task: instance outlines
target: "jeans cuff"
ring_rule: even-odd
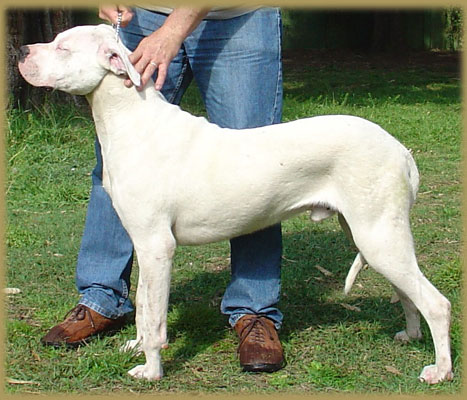
[[[98,302],[90,296],[88,296],[84,294],[77,303],[88,307],[94,311],[107,318],[116,319],[133,312],[134,308],[129,299],[126,300],[125,303],[118,307],[103,307],[101,303]]]
[[[246,313],[242,314],[243,313],[239,313],[237,314],[231,314],[229,318],[229,323],[233,328],[240,318],[241,319],[244,315],[256,315],[252,313],[250,314]],[[264,316],[273,321],[275,326],[276,330],[279,330],[281,328],[282,322],[275,319],[273,317],[266,314],[261,314]]]

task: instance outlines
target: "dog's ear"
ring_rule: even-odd
[[[140,86],[141,82],[141,78],[139,74],[131,63],[128,57],[129,52],[121,43],[116,41],[110,44],[104,42],[99,48],[99,57],[106,68],[117,75],[127,75],[135,86]]]

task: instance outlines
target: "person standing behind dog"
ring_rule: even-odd
[[[154,76],[156,90],[160,90],[169,102],[178,105],[193,77],[199,87],[210,121],[222,127],[241,129],[280,123],[282,108],[281,26],[280,9],[274,8],[241,9],[235,8],[209,10],[186,7],[171,9],[161,7],[147,8],[129,8],[125,6],[105,6],[100,9],[99,16],[115,24],[121,11],[121,40],[131,51],[130,60],[142,77],[141,88]],[[127,322],[134,309],[129,297],[130,277],[133,255],[133,246],[116,213],[102,185],[102,162],[99,143],[96,139],[96,153],[97,163],[92,175],[92,188],[83,237],[76,269],[76,284],[81,297],[78,304],[64,321],[54,327],[41,339],[44,344],[56,346],[63,344],[76,345],[97,334],[119,329]],[[280,264],[282,249],[282,241],[280,224],[258,232],[231,240],[231,280],[221,301],[221,311],[226,314],[240,339],[239,352],[240,364],[245,371],[276,371],[284,365],[283,351],[277,333],[282,323],[282,315],[276,306],[280,293]],[[131,85],[128,79],[124,85]]]

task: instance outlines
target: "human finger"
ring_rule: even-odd
[[[99,10],[98,15],[100,19],[106,20],[112,23],[116,23],[117,22],[118,14],[119,11],[117,6],[115,5],[105,5],[100,7],[99,6]]]
[[[134,15],[134,14],[131,8],[128,7],[123,5],[118,5],[118,11],[122,13],[121,26],[122,27],[126,27],[132,19]]]
[[[166,79],[168,70],[168,65],[166,64],[160,64],[158,67],[158,71],[157,78],[155,84],[155,89],[159,92],[162,88]]]
[[[142,74],[141,75],[141,84],[140,89],[144,88],[146,84],[151,78],[156,70],[157,70],[161,67],[156,63],[152,61],[146,65],[146,66]]]
[[[131,8],[123,5],[104,5],[99,8],[98,16],[102,19],[108,21],[113,24],[117,24],[119,13],[121,13],[121,26],[126,27],[133,17],[134,14]]]

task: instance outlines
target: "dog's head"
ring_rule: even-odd
[[[34,86],[49,87],[73,94],[84,95],[92,92],[106,74],[110,71],[118,75],[127,75],[136,87],[140,85],[140,76],[128,59],[129,51],[121,42],[116,40],[115,32],[109,25],[98,25],[96,26],[81,26],[70,29],[61,33],[50,43],[29,45],[21,47],[21,55],[19,63],[20,72],[27,82]]]

